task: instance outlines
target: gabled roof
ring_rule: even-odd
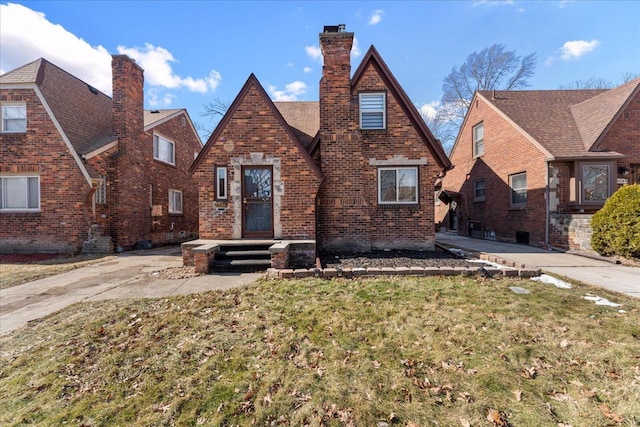
[[[322,174],[319,168],[313,161],[310,155],[296,135],[293,129],[285,120],[283,116],[268,95],[253,73],[249,77],[229,108],[190,167],[189,172],[191,173],[196,170],[199,165],[208,154],[215,142],[220,136],[248,93],[251,88],[256,88],[264,99],[274,116],[281,124],[283,128],[289,135],[291,139],[307,162],[312,170],[316,173],[319,178],[322,178]]]
[[[409,118],[433,156],[439,163],[442,168],[451,169],[452,165],[439,140],[437,140],[428,128],[425,122],[408,96],[396,79],[373,45],[372,45],[366,53],[351,80],[351,87],[356,86],[369,63],[377,70],[381,77],[400,105],[408,118]]]
[[[520,91],[477,91],[476,96],[481,98],[528,136],[544,151],[554,159],[566,158],[619,156],[619,153],[599,151],[596,146],[627,104],[640,89],[640,78],[614,89],[608,90],[542,90]]]
[[[285,120],[306,150],[310,152],[310,147],[319,129],[320,124],[319,113],[319,101],[279,101],[273,103],[280,112]]]
[[[581,103],[571,106],[571,110],[578,128],[579,132],[584,143],[585,149],[589,150],[595,147],[596,145],[626,106],[640,89],[640,78],[638,78],[618,87],[595,96]]]

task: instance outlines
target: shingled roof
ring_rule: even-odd
[[[78,154],[84,155],[100,148],[114,141],[112,126],[113,121],[112,110],[112,98],[108,96],[86,83],[43,58],[41,58],[0,76],[0,84],[15,85],[34,84],[38,86],[45,100],[69,141]],[[170,109],[166,110],[144,110],[144,124],[146,130],[186,110],[184,109]]]
[[[300,142],[304,147],[308,151],[319,129],[320,124],[319,109],[319,101],[279,101],[273,103],[277,108]]]
[[[596,151],[596,144],[604,135],[606,130],[615,120],[626,104],[640,88],[640,78],[614,89],[608,90],[543,90],[521,91],[478,91],[477,94],[528,135],[552,158],[566,158],[604,156],[617,156],[619,153]]]

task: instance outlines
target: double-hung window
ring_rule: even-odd
[[[26,132],[26,105],[5,104],[1,106],[0,112],[2,121],[1,122],[1,131],[8,133],[22,133]]]
[[[473,156],[475,157],[480,156],[484,154],[484,126],[482,122],[473,127]]]
[[[227,167],[218,166],[215,168],[216,180],[216,200],[227,200]]]
[[[383,92],[379,93],[359,93],[360,129],[386,129],[386,94]]]
[[[182,192],[178,190],[169,189],[169,204],[168,209],[170,214],[179,214],[183,213],[182,196]]]
[[[510,205],[513,207],[521,207],[526,205],[527,201],[527,176],[525,172],[514,174],[509,176],[510,196]]]
[[[40,182],[38,176],[0,176],[0,211],[9,210],[32,210],[36,211],[40,209]]]
[[[404,167],[402,168],[378,168],[378,202],[381,204],[418,204],[418,171],[416,167]]]
[[[158,135],[154,135],[153,140],[153,153],[154,159],[159,160],[163,162],[175,165],[175,145],[173,142]]]

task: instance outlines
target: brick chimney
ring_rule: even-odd
[[[112,55],[112,76],[113,94],[112,103],[113,125],[113,136],[118,138],[118,153],[113,158],[111,187],[115,196],[111,208],[111,225],[110,232],[116,247],[127,249],[134,247],[137,243],[149,239],[151,219],[148,196],[150,185],[147,169],[152,157],[152,146],[145,142],[144,129],[144,84],[143,69],[132,59],[125,55]]]
[[[318,204],[319,226],[318,235],[321,248],[329,250],[358,251],[370,251],[370,208],[366,202],[363,184],[363,169],[365,165],[363,154],[362,140],[358,127],[357,94],[351,94],[351,72],[350,55],[355,33],[346,32],[344,24],[336,26],[325,26],[320,36],[320,45],[324,59],[323,73],[319,88],[321,169],[325,178],[319,191]]]
[[[113,96],[112,100],[113,126],[113,130],[114,136],[124,140],[124,145],[127,146],[127,138],[133,137],[136,138],[143,132],[144,126],[144,97],[143,86],[144,82],[143,69],[132,59],[126,55],[112,55],[112,80]]]

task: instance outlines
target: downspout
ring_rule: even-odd
[[[550,246],[550,228],[549,226],[550,218],[550,163],[548,160],[545,165],[547,165],[546,172],[545,198],[545,245],[548,249]]]

